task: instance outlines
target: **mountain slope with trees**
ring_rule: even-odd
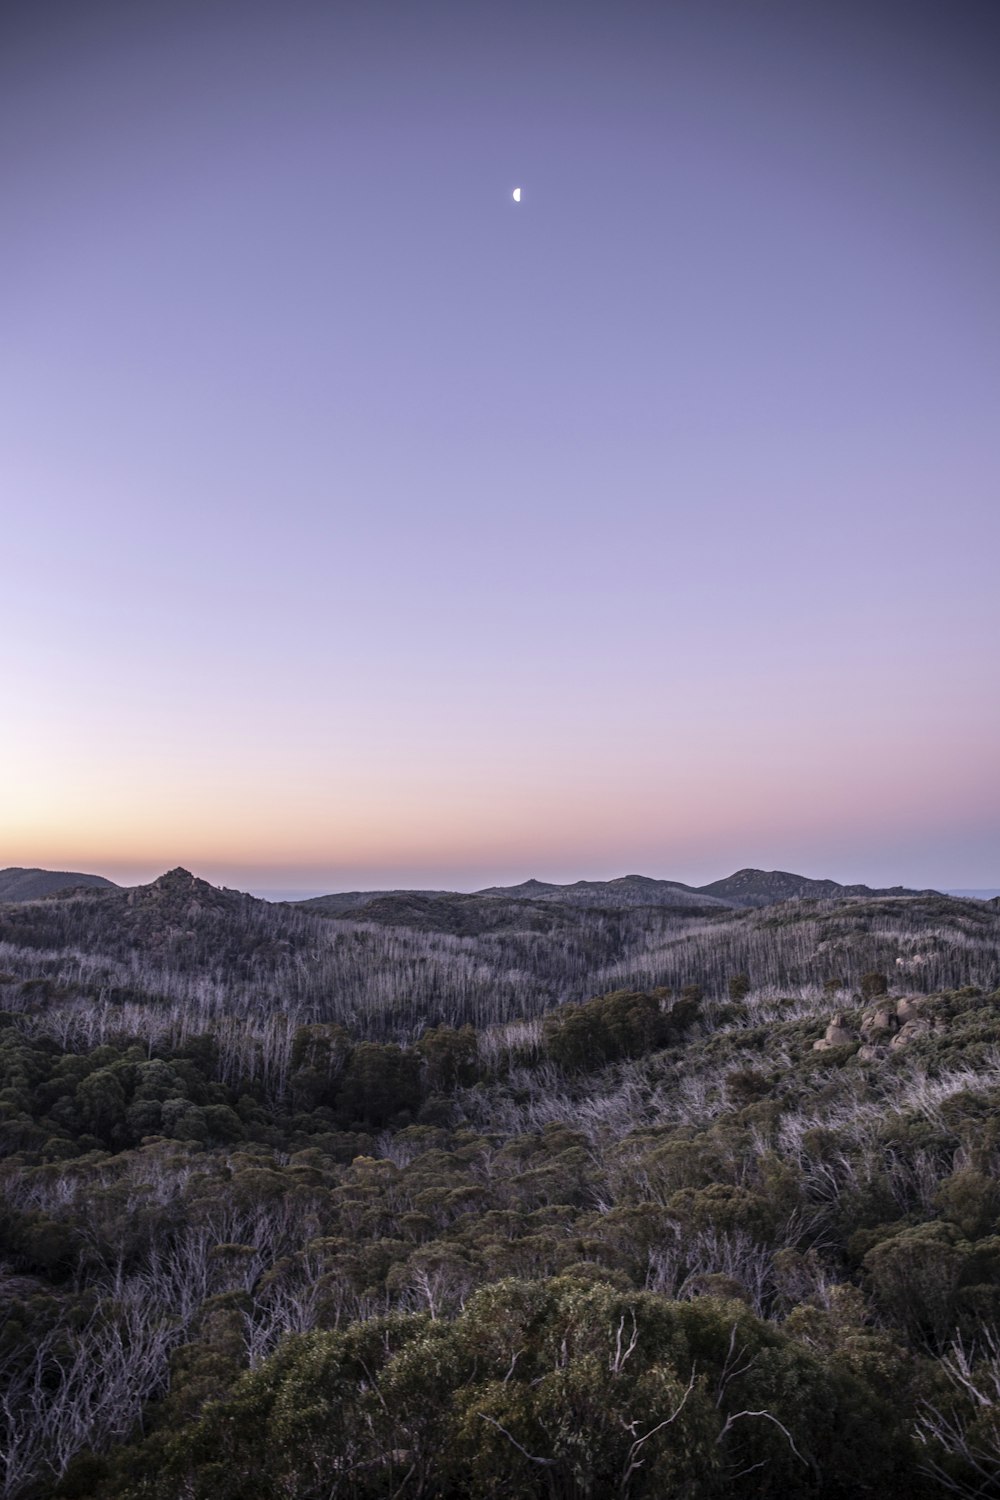
[[[9,1500],[380,1497],[715,1497],[996,1495],[1000,1486],[1000,1131],[1000,910],[940,897],[847,898],[690,916],[545,905],[554,925],[464,936],[317,917],[211,887],[180,870],[134,892],[100,891],[0,907],[0,1249],[7,1315],[0,1331],[1,1441]]]

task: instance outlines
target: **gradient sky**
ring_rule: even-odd
[[[94,870],[131,882],[179,863],[230,886],[295,891],[644,873],[701,882],[749,864],[851,880],[961,886],[1000,885],[1000,172],[1000,15],[991,1],[743,0],[580,5],[325,3],[7,3],[0,10],[0,457],[3,581],[0,863]]]

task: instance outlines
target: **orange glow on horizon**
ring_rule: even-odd
[[[0,863],[91,870],[161,870],[175,865],[216,870],[352,871],[557,869],[581,876],[594,869],[660,871],[682,880],[691,867],[723,874],[734,850],[744,863],[763,864],[765,851],[866,847],[878,836],[897,844],[915,827],[940,836],[983,826],[984,809],[997,809],[996,778],[988,733],[955,738],[940,719],[920,733],[905,719],[867,743],[851,720],[786,719],[779,734],[765,717],[743,714],[734,725],[718,722],[692,739],[667,724],[603,730],[592,737],[544,738],[528,756],[490,738],[442,752],[441,737],[386,742],[368,753],[321,738],[298,746],[227,724],[213,743],[174,732],[165,745],[118,747],[115,732],[10,736],[5,747],[8,772],[0,789]]]

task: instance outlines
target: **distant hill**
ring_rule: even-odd
[[[607,881],[579,881],[561,886],[530,879],[517,886],[487,888],[476,893],[480,897],[514,900],[539,900],[571,903],[577,905],[615,907],[630,906],[669,906],[675,908],[709,908],[730,906],[732,902],[681,883],[632,874]]]
[[[33,868],[8,867],[0,871],[0,902],[16,902],[37,900],[72,888],[105,889],[120,889],[111,881],[101,876],[74,872],[59,872]]]
[[[843,897],[908,897],[939,894],[928,890],[920,891],[899,886],[875,889],[863,884],[845,885],[832,880],[814,879],[783,871],[770,871],[748,868],[699,888],[702,894],[715,896],[736,907],[760,907],[796,899],[835,899]]]
[[[249,955],[271,940],[261,932],[252,932],[253,927],[267,922],[268,904],[246,893],[213,885],[179,866],[147,884],[100,895],[97,905],[104,910],[98,920],[117,932],[131,944],[149,951],[159,952],[180,943],[184,945],[194,934],[214,934],[211,940],[219,945],[220,952],[234,953],[241,948]]]
[[[399,899],[406,900],[413,899],[426,900],[440,898],[453,899],[457,893],[440,890],[408,890],[395,889],[389,890],[361,891],[334,893],[279,904],[291,905],[316,915],[331,916],[342,916],[353,915],[357,909],[375,901]]]

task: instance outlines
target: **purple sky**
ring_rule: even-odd
[[[0,8],[0,429],[5,617],[0,762],[0,863],[84,868],[131,880],[180,862],[226,884],[303,890],[645,873],[698,881],[753,863],[849,880],[963,886],[1000,884],[1000,484],[1000,95],[996,88],[1000,16],[994,3],[764,0],[584,6],[381,3],[9,4]]]

